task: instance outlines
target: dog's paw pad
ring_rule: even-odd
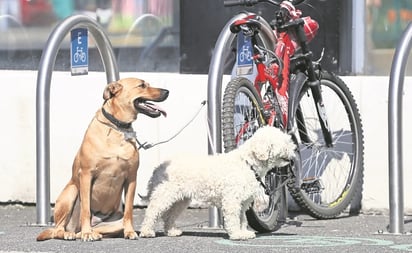
[[[81,240],[85,242],[89,242],[101,240],[102,239],[102,235],[96,232],[82,232],[81,235]]]
[[[255,233],[251,231],[246,231],[248,232],[244,232],[244,233],[247,238],[248,239],[252,239],[256,238],[256,234]]]
[[[124,237],[125,239],[136,240],[138,239],[137,233],[134,231],[130,232],[126,232],[124,233]]]
[[[250,231],[243,231],[239,232],[236,232],[229,235],[229,239],[232,240],[243,240],[254,239],[256,236],[254,232]]]
[[[144,238],[151,238],[155,237],[155,231],[151,230],[142,230],[139,235],[139,237]]]
[[[73,232],[64,232],[64,237],[63,235],[64,240],[76,240],[76,234]]]
[[[167,236],[172,237],[177,237],[182,235],[182,231],[178,229],[171,229],[166,232]]]

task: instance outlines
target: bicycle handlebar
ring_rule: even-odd
[[[272,0],[224,0],[224,6],[252,6],[262,2],[266,2],[274,5],[279,6],[282,1]],[[293,5],[297,5],[301,3],[306,0],[289,0]]]
[[[225,0],[224,2],[224,6],[240,6],[238,5],[245,6],[252,6],[260,2],[258,1],[260,0]]]
[[[269,0],[224,0],[224,6],[253,6],[261,2],[272,2]]]

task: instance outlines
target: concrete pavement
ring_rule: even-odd
[[[189,209],[183,213],[177,224],[183,229],[184,233],[181,237],[171,238],[163,236],[161,229],[161,224],[158,224],[158,237],[152,239],[126,240],[122,238],[106,239],[95,242],[67,241],[55,240],[40,242],[35,241],[36,236],[44,227],[35,226],[36,216],[36,210],[34,206],[11,205],[1,205],[0,210],[0,252],[111,252],[159,252],[163,253],[174,252],[184,253],[189,252],[203,253],[210,252],[234,252],[241,253],[246,252],[349,252],[353,253],[358,252],[405,252],[412,251],[412,236],[407,233],[400,235],[389,234],[386,232],[389,221],[388,213],[376,212],[363,213],[357,216],[351,216],[344,214],[339,218],[331,220],[316,220],[304,214],[290,213],[287,223],[277,231],[267,234],[259,234],[256,239],[247,241],[229,241],[224,230],[208,228],[208,209]],[[138,208],[134,211],[136,230],[139,230],[145,209]],[[412,227],[412,216],[405,216],[405,231],[410,231]]]

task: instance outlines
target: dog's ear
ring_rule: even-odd
[[[261,149],[263,148],[261,147],[257,147],[254,151],[256,158],[261,161],[265,161],[269,159],[269,156],[270,150]]]
[[[111,98],[117,94],[123,87],[120,83],[116,82],[110,82],[105,88],[103,94],[103,99],[106,100],[110,99]]]
[[[265,161],[269,159],[270,152],[271,152],[272,147],[270,144],[269,146],[264,144],[260,141],[254,141],[252,144],[252,149],[254,154],[256,158],[257,159],[261,161]]]

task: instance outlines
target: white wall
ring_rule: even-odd
[[[0,105],[1,124],[0,129],[0,174],[0,202],[15,201],[36,202],[36,93],[37,71],[0,71],[1,80]],[[72,160],[81,142],[84,132],[97,109],[101,106],[103,89],[106,83],[105,74],[101,72],[93,72],[86,76],[71,77],[67,72],[55,72],[52,79],[50,109],[50,138],[51,150],[50,155],[51,201],[53,203],[70,177]],[[389,208],[388,163],[388,123],[387,118],[389,77],[359,77],[343,77],[355,96],[361,112],[365,138],[365,175],[363,209],[385,209]],[[140,115],[134,125],[139,141],[153,143],[170,138],[186,124],[199,109],[202,101],[207,99],[207,75],[185,75],[165,73],[121,73],[121,77],[133,76],[143,78],[155,86],[170,89],[170,95],[168,100],[160,104],[168,113],[168,117],[153,119]],[[207,154],[207,109],[205,105],[195,120],[173,140],[148,150],[141,150],[141,164],[138,175],[138,193],[142,195],[146,194],[146,184],[151,171],[156,164],[172,153],[181,152],[193,152]],[[411,134],[404,131],[404,175],[405,209],[412,209],[412,194],[408,195],[412,188],[412,161],[409,157],[412,147],[409,143],[412,138]],[[404,130],[410,129],[412,123],[407,110],[412,107],[412,96],[408,90],[412,78],[406,78],[404,100]],[[140,203],[137,197],[135,203]]]

